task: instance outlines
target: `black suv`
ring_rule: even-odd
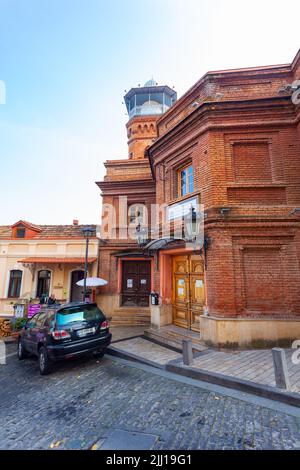
[[[29,319],[20,333],[18,340],[18,358],[21,360],[31,354],[38,356],[40,373],[44,376],[50,372],[54,362],[90,353],[97,352],[100,358],[105,354],[105,348],[111,343],[111,335],[109,331],[108,323],[104,315],[95,303],[76,302],[57,306],[42,308],[39,312]]]

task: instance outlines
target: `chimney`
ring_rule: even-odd
[[[78,226],[79,224],[79,220],[75,219],[73,219],[73,224],[74,226]]]

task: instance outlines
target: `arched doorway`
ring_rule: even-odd
[[[39,272],[38,270],[37,288],[36,297],[39,298],[44,297],[48,297],[50,292],[51,271],[47,270],[40,270]]]
[[[84,271],[82,270],[74,270],[76,271],[72,271],[71,276],[70,297],[70,302],[82,301],[83,299],[83,287],[77,286],[77,284],[76,283],[84,278]]]

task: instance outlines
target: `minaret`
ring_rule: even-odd
[[[152,79],[145,83],[143,87],[132,88],[124,97],[125,102],[129,116],[129,120],[127,124],[128,148],[128,159],[139,160],[145,158],[145,150],[157,137],[157,128],[156,123],[159,117],[170,108],[177,98],[177,94],[174,90],[167,86],[160,86]]]

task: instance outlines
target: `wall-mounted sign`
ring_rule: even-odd
[[[28,307],[28,315],[27,313],[28,318],[30,318],[34,315],[41,309],[41,305],[39,304],[29,304]]]
[[[197,213],[197,197],[193,197],[186,200],[170,205],[166,207],[166,219],[169,221],[182,218],[186,216],[190,213],[192,207],[193,208],[194,208]]]
[[[15,308],[15,317],[18,318],[22,318],[24,317],[24,313],[25,305],[23,304],[17,304]]]

